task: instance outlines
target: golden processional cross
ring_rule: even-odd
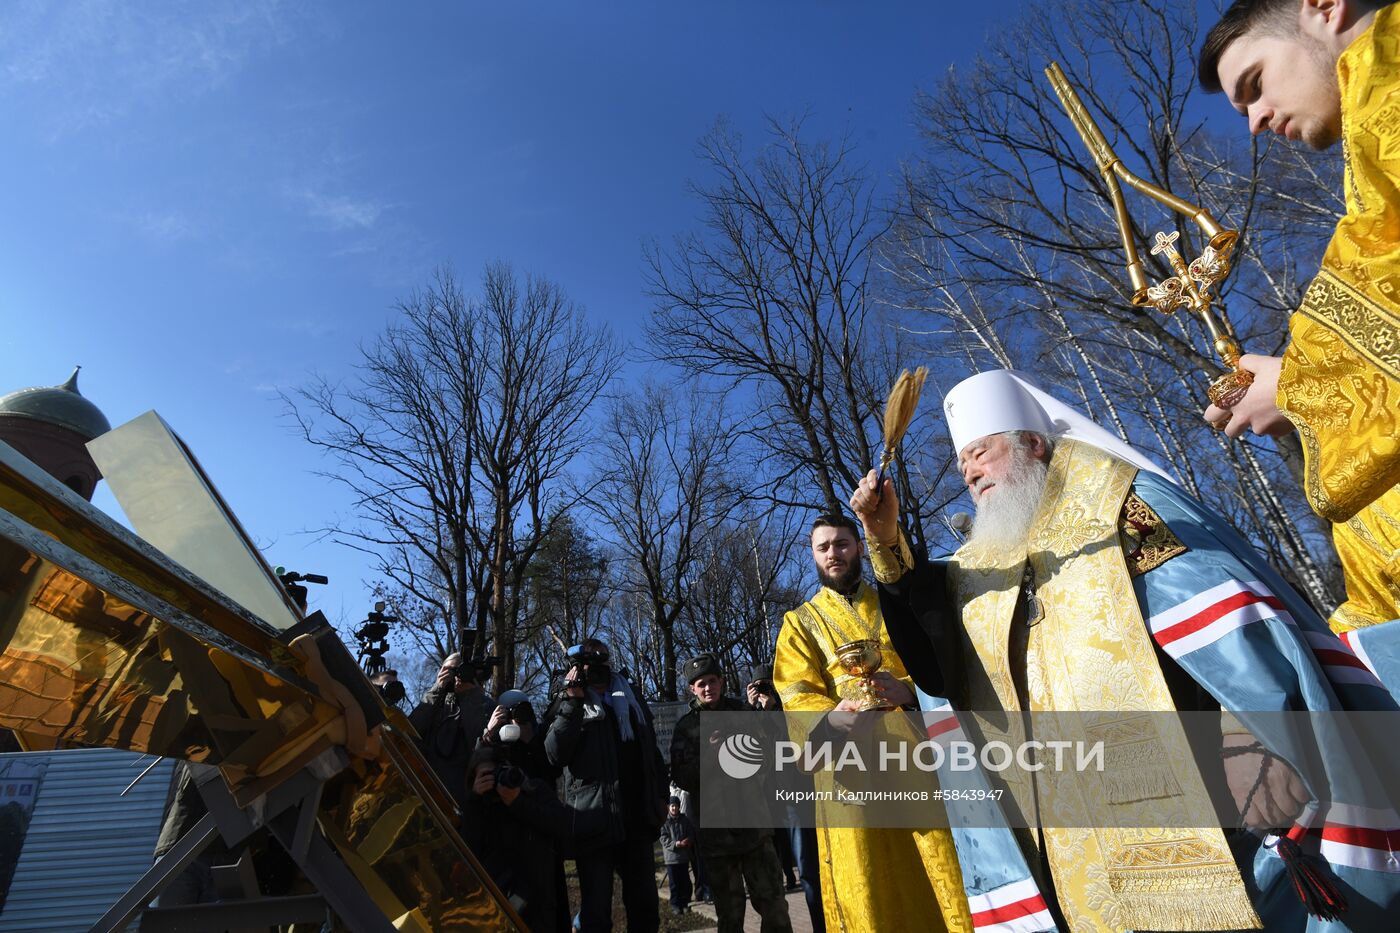
[[[1253,374],[1239,367],[1241,349],[1223,309],[1216,308],[1217,287],[1231,269],[1230,256],[1239,232],[1223,228],[1207,211],[1129,172],[1110,145],[1058,65],[1052,62],[1045,71],[1056,93],[1104,179],[1114,209],[1126,259],[1126,269],[1133,291],[1132,304],[1170,314],[1182,308],[1199,318],[1209,334],[1215,352],[1230,371],[1213,380],[1206,394],[1217,406],[1228,408],[1238,402],[1253,380]],[[1179,233],[1157,233],[1150,253],[1164,256],[1176,274],[1150,286],[1134,238],[1133,228],[1120,185],[1120,179],[1145,195],[1194,221],[1208,240],[1200,255],[1188,264],[1176,249]]]

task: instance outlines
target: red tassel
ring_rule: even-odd
[[[1300,827],[1294,827],[1289,834],[1278,838],[1276,847],[1296,892],[1310,914],[1320,920],[1329,921],[1337,920],[1349,909],[1345,899],[1334,882],[1324,860],[1304,853],[1293,835],[1301,835],[1305,831]]]

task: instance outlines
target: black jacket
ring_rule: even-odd
[[[712,794],[701,809],[701,780],[702,756],[717,756],[717,747],[711,744],[708,735],[702,735],[701,720],[702,709],[697,700],[692,699],[689,709],[676,724],[671,743],[671,774],[678,786],[691,793],[693,806],[697,814],[699,851],[704,856],[742,854],[767,841],[772,832],[770,828],[736,828],[723,826],[731,817],[722,794]],[[755,712],[747,703],[724,695],[710,712]],[[743,791],[766,800],[770,797],[766,781],[759,775],[745,781]],[[755,715],[755,721],[761,721],[763,717]]]
[[[460,805],[469,794],[465,785],[467,764],[496,706],[496,702],[485,690],[479,689],[459,696],[451,690],[434,687],[425,692],[422,700],[408,718],[420,736],[422,751],[435,772]]]
[[[894,583],[878,583],[878,592],[881,611],[892,645],[915,684],[926,693],[947,698],[958,708],[962,708],[961,646],[959,623],[953,602],[947,593],[947,568],[945,562],[916,559],[915,566]]]
[[[553,931],[563,912],[567,916],[568,905],[556,903],[555,875],[559,854],[576,825],[576,814],[558,800],[552,786],[543,781],[529,779],[512,805],[505,804],[494,790],[483,796],[469,792],[463,809],[462,836],[494,880],[506,894],[532,930]]]
[[[581,854],[622,841],[630,833],[641,833],[654,841],[666,816],[669,788],[668,777],[656,743],[652,717],[644,701],[641,705],[645,722],[633,722],[634,741],[622,743],[610,703],[591,691],[583,699],[559,698],[545,714],[544,754],[551,765],[564,771],[564,803],[576,811],[580,818],[597,814],[606,818],[601,825],[591,822],[571,838],[570,854]]]

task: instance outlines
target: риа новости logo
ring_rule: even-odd
[[[718,752],[718,758],[721,769],[729,777],[735,779],[745,779],[753,776],[760,770],[763,758],[761,744],[755,737],[745,734],[739,733],[730,736],[723,741]]]

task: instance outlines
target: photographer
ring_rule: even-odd
[[[387,669],[371,676],[370,680],[384,700],[386,704],[397,708],[406,697],[406,690],[403,683],[399,680],[397,670]]]
[[[554,782],[559,777],[559,771],[550,765],[544,750],[544,736],[527,695],[522,690],[512,689],[502,693],[481,737],[481,744],[508,750],[512,763],[522,768],[529,777]]]
[[[611,930],[613,875],[620,875],[629,931],[655,931],[659,924],[659,907],[655,874],[654,844],[666,814],[667,778],[655,738],[651,713],[625,678],[611,668],[608,647],[594,638],[568,650],[568,666],[563,685],[546,717],[545,753],[550,764],[564,770],[564,802],[576,811],[578,821],[595,814],[602,817],[597,832],[576,831],[571,842],[580,884],[580,928],[585,933]]]
[[[424,694],[422,701],[410,714],[409,720],[421,737],[421,747],[425,756],[446,787],[453,792],[459,803],[464,803],[467,765],[496,705],[479,683],[481,675],[476,666],[465,662],[460,654],[454,652],[444,659],[433,687]]]
[[[725,813],[713,813],[711,825],[706,825],[705,811],[699,812],[698,850],[706,866],[720,933],[738,933],[743,930],[747,892],[762,919],[761,929],[766,933],[792,930],[777,854],[772,844],[772,829],[726,828]],[[718,657],[706,652],[687,661],[682,672],[693,696],[690,710],[677,722],[671,743],[671,766],[676,783],[691,793],[698,804],[703,757],[713,758],[718,755],[720,733],[708,732],[702,721],[702,712],[750,712],[750,705],[723,694],[724,676]],[[767,794],[760,784],[755,793]]]
[[[532,931],[554,931],[567,913],[567,900],[560,901],[557,873],[560,846],[575,828],[575,815],[558,800],[550,783],[529,777],[510,760],[506,749],[482,744],[472,755],[467,773],[469,782],[462,820],[462,836]]]

